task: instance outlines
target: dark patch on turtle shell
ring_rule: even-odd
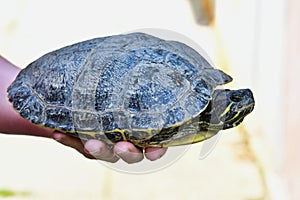
[[[135,93],[131,95],[129,100],[128,107],[130,111],[135,112],[139,112],[141,111],[140,100],[140,95],[137,93]]]
[[[146,114],[142,116],[133,116],[132,118],[132,122],[131,127],[135,129],[148,129],[151,123],[151,117],[148,115]]]
[[[155,106],[168,105],[175,103],[176,98],[174,96],[171,90],[159,84],[155,83],[148,83],[148,84],[141,87],[137,90],[130,96],[129,103],[128,107],[130,111],[135,112],[139,112],[142,110],[146,110],[148,111],[154,108]]]
[[[177,54],[171,53],[166,56],[166,63],[171,67],[182,74],[183,75],[188,79],[190,80],[193,76],[194,77],[199,74],[199,71],[196,70],[194,66],[185,59]]]
[[[137,62],[137,58],[132,54],[126,54],[128,55],[123,54],[116,58],[108,64],[106,66],[100,76],[100,78],[97,87],[95,97],[95,110],[98,111],[103,111],[106,109],[110,109],[116,105],[111,102],[113,102],[111,98],[113,93],[117,93],[117,94],[121,92],[122,80],[123,76],[135,66]]]
[[[99,114],[98,116],[98,120],[99,122],[102,126],[102,128],[104,132],[107,131],[114,130],[118,128],[117,121],[114,116],[112,112],[107,112],[109,113]]]
[[[185,116],[185,112],[180,106],[176,106],[172,108],[167,110],[164,114],[165,118],[165,122],[164,127],[167,127],[183,121]]]
[[[45,125],[51,128],[56,128],[65,131],[69,131],[74,130],[73,126],[72,115],[71,111],[65,108],[57,107],[55,108],[48,108],[46,111],[46,120],[47,118]]]
[[[164,121],[164,117],[159,113],[152,113],[154,114],[148,113],[144,113],[142,112],[138,114],[131,117],[131,129],[146,129],[144,130],[151,129],[158,129],[162,128]]]
[[[116,143],[120,141],[123,141],[124,140],[122,134],[119,132],[115,131],[113,132],[106,132],[104,133],[105,137],[114,143]]]
[[[180,127],[178,126],[175,127],[163,128],[160,132],[154,135],[153,136],[149,141],[146,142],[148,143],[152,143],[152,144],[156,143],[160,143],[162,141],[168,140],[172,138],[172,137],[178,133]]]
[[[31,98],[22,109],[21,111],[20,109],[20,115],[24,118],[29,119],[32,123],[43,125],[45,120],[44,114],[44,110],[45,108],[41,101],[36,96],[32,96]]]
[[[211,95],[211,88],[212,90],[211,86],[208,85],[205,80],[204,80],[200,78],[197,79],[193,81],[191,89],[200,95],[201,95],[202,98],[206,99],[210,99]]]
[[[21,110],[31,97],[32,95],[32,90],[26,86],[23,85],[16,90],[9,91],[9,98],[10,102],[12,102],[14,108],[19,111]]]

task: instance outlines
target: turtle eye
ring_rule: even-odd
[[[243,97],[243,96],[235,94],[234,94],[230,96],[230,100],[237,103],[241,101],[242,101]]]

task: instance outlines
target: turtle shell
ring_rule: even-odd
[[[176,41],[168,41],[143,33],[133,33],[124,35],[118,35],[94,39],[82,42],[48,53],[35,61],[22,70],[8,89],[8,96],[14,107],[23,117],[38,125],[49,127],[60,131],[94,137],[106,133],[106,137],[114,141],[123,140],[141,140],[156,134],[165,134],[159,130],[177,126],[188,121],[202,112],[211,100],[212,92],[217,85],[228,83],[232,79],[220,70],[215,69],[196,51],[184,44]],[[124,130],[131,130],[129,136],[124,134]]]

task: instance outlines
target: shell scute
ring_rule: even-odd
[[[57,107],[50,107],[52,108],[48,108],[45,113],[46,117],[45,126],[52,128],[59,129],[65,131],[70,131],[74,130],[72,116],[71,110],[65,109],[67,108]]]

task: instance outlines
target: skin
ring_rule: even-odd
[[[152,161],[157,160],[165,154],[167,148],[149,148],[145,149],[144,153],[142,152],[131,143],[127,142],[117,142],[112,149],[107,147],[104,142],[92,139],[84,143],[79,139],[51,130],[51,129],[39,127],[24,119],[13,109],[7,97],[7,88],[13,81],[21,69],[17,67],[2,57],[0,55],[0,106],[1,110],[0,115],[0,133],[16,135],[27,135],[51,138],[64,145],[75,149],[87,158],[93,159],[97,159],[109,162],[116,162],[121,159],[128,163],[135,163],[141,161],[145,157]]]

